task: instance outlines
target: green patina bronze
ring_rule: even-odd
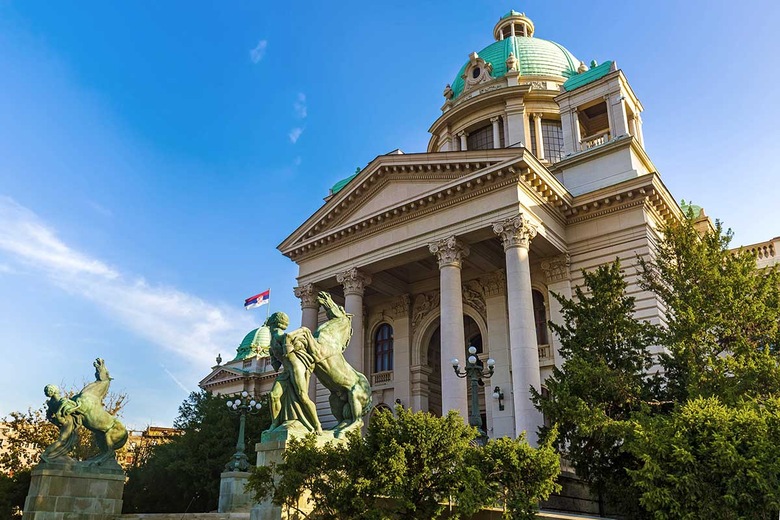
[[[90,465],[101,465],[107,462],[116,462],[115,452],[126,444],[128,434],[124,425],[103,407],[103,401],[108,391],[111,379],[103,360],[99,358],[92,364],[95,368],[95,381],[87,385],[71,399],[61,396],[59,388],[54,385],[46,385],[44,392],[49,399],[47,403],[47,419],[60,428],[59,438],[44,450],[40,457],[44,462],[55,463],[59,462],[68,463],[77,462],[67,455],[78,440],[78,426],[83,426],[92,432],[100,453],[84,462]]]
[[[245,337],[239,346],[236,352],[236,356],[232,361],[237,361],[256,356],[268,356],[269,352],[271,337],[270,330],[266,325],[250,331]]]
[[[347,347],[352,333],[351,322],[352,316],[334,302],[328,293],[320,292],[317,300],[325,310],[329,319],[314,332],[304,327],[288,332],[289,318],[283,311],[272,314],[266,322],[271,331],[271,342],[270,351],[274,368],[284,370],[278,375],[270,394],[270,399],[273,421],[268,433],[284,431],[310,432],[323,433],[314,402],[308,396],[309,381],[312,373],[316,374],[319,380],[331,393],[329,400],[332,414],[339,421],[332,433],[337,438],[347,431],[363,426],[362,419],[371,408],[371,390],[367,378],[352,367],[345,359],[343,353]]]

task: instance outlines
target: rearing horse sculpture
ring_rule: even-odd
[[[371,389],[367,377],[353,368],[344,357],[343,352],[347,347],[352,334],[352,315],[345,312],[344,308],[336,304],[328,293],[319,291],[317,301],[325,310],[329,320],[320,326],[314,334],[319,350],[311,353],[315,360],[314,372],[323,384],[331,393],[329,400],[332,414],[339,422],[334,430],[335,434],[362,424],[362,418],[369,412],[371,404]]]
[[[284,366],[285,371],[279,374],[271,392],[271,401],[274,418],[270,431],[288,428],[296,424],[316,433],[321,431],[314,404],[306,394],[310,372],[314,372],[322,383],[331,393],[329,400],[332,414],[339,421],[333,431],[336,438],[346,431],[362,426],[362,418],[369,412],[371,404],[371,390],[367,378],[350,366],[343,355],[352,334],[351,322],[352,316],[334,302],[328,293],[320,292],[317,300],[324,308],[329,319],[312,333],[308,328],[304,327],[285,333],[289,319],[285,313],[277,312],[271,315],[266,323],[271,330],[271,353],[274,357],[273,363],[275,367]]]

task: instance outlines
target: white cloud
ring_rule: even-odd
[[[43,273],[51,283],[62,289],[99,305],[101,309],[138,336],[196,364],[211,366],[214,353],[232,344],[253,326],[251,318],[236,310],[202,300],[196,296],[171,287],[149,284],[142,278],[131,276],[67,245],[57,237],[56,232],[48,226],[33,212],[8,197],[0,197],[0,252],[31,269]]]
[[[307,116],[307,110],[306,97],[304,93],[299,93],[296,100],[293,105],[296,117],[300,119],[305,119]]]
[[[255,48],[251,49],[249,52],[252,63],[259,63],[264,57],[266,52],[267,46],[267,40],[260,40]]]
[[[303,128],[297,127],[292,129],[288,135],[291,142],[294,144],[297,142],[303,132]]]

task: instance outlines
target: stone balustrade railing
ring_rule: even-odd
[[[600,146],[606,143],[610,140],[610,132],[608,130],[583,138],[580,142],[580,149],[585,150]]]
[[[393,371],[385,371],[372,374],[372,386],[380,386],[390,384],[393,380]]]

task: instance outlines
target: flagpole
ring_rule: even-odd
[[[270,287],[269,290],[269,294],[267,310],[267,316],[266,321],[267,323],[269,316],[270,318]]]

